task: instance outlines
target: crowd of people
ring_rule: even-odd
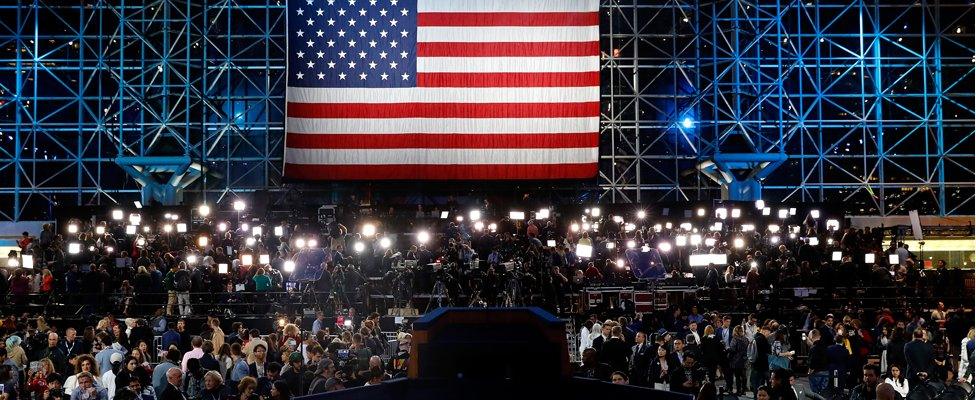
[[[630,310],[614,320],[587,319],[579,337],[580,375],[694,394],[723,382],[727,392],[780,397],[800,365],[809,376],[812,393],[865,385],[869,355],[882,354],[882,372],[915,380],[921,370],[944,381],[971,376],[962,359],[972,355],[971,309],[956,308],[973,299],[963,286],[962,271],[941,261],[928,270],[909,248],[894,240],[887,247],[883,230],[845,228],[814,210],[770,210],[743,205],[691,210],[680,219],[638,210],[617,213],[597,208],[510,213],[487,203],[475,206],[376,212],[347,211],[325,224],[297,224],[237,211],[211,215],[209,209],[105,211],[105,215],[68,217],[35,233],[25,232],[1,272],[0,291],[6,300],[2,324],[4,357],[0,377],[6,397],[138,398],[279,398],[378,382],[402,374],[410,343],[409,333],[398,334],[398,346],[388,346],[374,315],[350,326],[325,321],[324,315],[355,315],[354,310],[385,312],[387,307],[416,307],[415,294],[435,293],[439,304],[467,306],[538,305],[560,315],[582,317],[583,307],[570,296],[592,286],[633,284],[635,279],[651,276],[657,283],[700,287],[699,297],[663,312],[638,314]],[[766,305],[779,288],[819,287],[823,302],[817,310],[805,309],[801,318]],[[274,333],[245,329],[237,317],[245,313],[274,321],[291,320],[307,306],[321,310],[308,335],[302,335],[301,322],[274,325]],[[898,297],[897,305],[884,309],[861,309],[848,288],[866,288]],[[45,313],[53,305],[78,304],[82,322],[68,325]],[[903,346],[919,333],[931,353],[923,369]],[[691,255],[722,255],[722,263],[694,264]],[[205,318],[208,322],[198,329],[186,326],[186,318]],[[394,303],[372,301],[375,295],[393,295]],[[621,310],[598,310],[604,318]]]

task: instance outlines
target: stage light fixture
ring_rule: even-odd
[[[704,217],[706,213],[706,210],[703,208],[698,208],[696,214],[699,217]]]
[[[679,235],[675,237],[675,245],[679,247],[683,247],[687,245],[688,238],[684,235]]]
[[[247,266],[249,266],[253,264],[253,256],[249,254],[245,254],[241,256],[241,261],[242,265]]]
[[[738,238],[734,238],[733,243],[733,247],[737,249],[740,249],[744,247],[745,243],[743,238],[736,237]]]
[[[198,259],[198,257],[197,256],[193,254],[190,254],[186,256],[186,260],[188,264],[193,265],[197,263]]]
[[[417,241],[421,244],[426,244],[431,238],[431,237],[429,232],[424,230],[425,231],[419,231],[416,236]]]
[[[112,211],[112,219],[115,220],[122,220],[124,217],[124,213],[121,209],[117,209]]]
[[[100,235],[104,235],[106,231],[106,230],[105,226],[102,226],[100,225],[95,227],[95,234]]]
[[[178,223],[176,226],[177,232],[179,233],[183,233],[187,232],[188,228],[186,223]]]
[[[259,255],[259,263],[263,265],[267,265],[270,264],[270,255],[268,254],[263,254]]]
[[[77,242],[70,242],[68,246],[68,253],[71,254],[79,254],[81,251],[81,244]]]
[[[488,225],[488,229],[492,232],[495,232],[497,229],[497,224],[495,223],[491,223]]]
[[[813,209],[815,210],[811,210],[810,213],[811,218],[815,219],[819,219],[821,215],[819,210]]]
[[[375,225],[371,223],[367,223],[362,226],[361,232],[364,237],[371,237],[375,235],[377,231],[377,229]]]
[[[838,220],[834,219],[828,219],[825,224],[828,230],[832,231],[836,231],[839,230],[840,225]]]
[[[449,211],[441,211],[439,217],[440,215],[440,219],[447,219],[449,216]]]
[[[770,243],[773,244],[778,244],[780,241],[780,237],[778,236],[774,236],[770,237]]]
[[[717,243],[716,239],[712,238],[713,237],[709,237],[705,239],[705,245],[708,247],[713,247]]]
[[[210,206],[206,204],[203,204],[199,206],[197,210],[199,215],[203,217],[206,217],[210,215],[211,210]]]
[[[170,224],[164,224],[163,227],[163,232],[166,233],[171,233],[173,229],[173,226]]]
[[[636,242],[633,240],[628,240],[626,244],[626,246],[628,249],[632,249],[636,247]]]
[[[658,249],[660,252],[667,253],[671,251],[672,247],[671,243],[670,243],[666,241],[663,241],[658,244]]]
[[[577,244],[576,251],[577,256],[581,258],[590,258],[592,255],[592,246],[583,244]]]
[[[473,210],[469,211],[469,219],[473,221],[477,221],[481,219],[482,215],[480,210]]]
[[[275,226],[274,229],[274,235],[278,237],[280,237],[284,235],[284,227],[282,226]]]
[[[718,208],[715,213],[718,218],[723,220],[727,218],[728,216],[728,211],[727,209],[723,207],[724,208]]]
[[[515,220],[524,220],[525,218],[525,213],[521,211],[511,211],[509,214],[510,219]]]
[[[691,129],[694,125],[694,121],[689,117],[685,117],[681,122],[682,127],[685,129]]]
[[[780,219],[784,219],[788,218],[789,214],[789,210],[787,209],[781,209],[779,210],[778,211],[778,216]]]
[[[386,249],[390,248],[392,244],[391,239],[387,237],[382,237],[379,242],[380,246],[382,249]]]
[[[541,208],[536,214],[536,218],[542,219],[546,219],[550,218],[550,210],[547,208]]]
[[[763,200],[758,200],[755,202],[755,206],[756,208],[761,210],[765,208],[765,201]]]
[[[571,232],[575,232],[573,233],[579,232],[580,228],[580,225],[577,223],[572,223],[570,227]]]
[[[743,224],[741,227],[742,232],[747,232],[754,231],[755,229],[755,225],[753,224]]]
[[[554,240],[551,239],[547,240],[547,247],[555,247],[557,242]]]
[[[636,215],[638,219],[644,219],[646,216],[646,212],[643,210],[639,210]]]
[[[900,263],[899,256],[896,254],[889,254],[888,259],[889,264],[892,265],[899,265]]]
[[[601,210],[599,207],[595,207],[591,209],[590,210],[590,215],[593,217],[599,217],[601,214]]]
[[[620,258],[619,257],[616,261],[616,266],[619,268],[624,268],[625,264],[625,260]]]
[[[362,241],[358,241],[354,243],[353,247],[354,251],[358,253],[362,253],[365,249],[365,245]]]
[[[762,215],[765,216],[770,216],[771,214],[771,209],[770,207],[766,207],[762,209]]]
[[[243,212],[246,208],[246,203],[242,200],[237,200],[233,202],[233,209],[238,212]]]
[[[78,232],[79,228],[77,224],[72,223],[67,225],[67,232],[71,234],[75,234]]]
[[[33,269],[34,267],[34,260],[33,255],[29,254],[22,254],[21,259],[22,257],[23,267],[27,269]]]
[[[768,227],[768,231],[774,233],[778,233],[780,230],[780,226],[775,224],[770,224]]]
[[[485,225],[483,221],[477,221],[476,223],[475,221],[474,227],[476,231],[482,231],[485,227]]]
[[[139,201],[135,201],[133,202],[134,206],[138,209],[141,209],[142,207],[142,203]]]
[[[833,251],[832,254],[832,261],[842,261],[842,252],[840,251]]]
[[[245,240],[245,242],[246,246],[250,247],[255,245],[256,243],[256,239],[253,237],[247,237]]]
[[[653,226],[653,230],[656,232],[661,232],[662,230],[662,225],[660,224],[656,224]]]
[[[693,246],[697,246],[701,244],[702,242],[702,236],[699,234],[692,234],[690,238],[690,244]]]
[[[294,272],[295,268],[295,262],[292,260],[286,260],[283,265],[283,268],[285,272],[290,273]]]
[[[311,238],[307,240],[307,246],[310,248],[314,248],[318,246],[318,242],[317,239],[313,238]]]
[[[741,214],[741,209],[737,208],[733,208],[731,212],[731,216],[733,219],[740,218]]]
[[[198,238],[198,243],[199,247],[204,247],[208,246],[209,242],[209,238],[206,236],[202,236]]]
[[[228,272],[228,264],[224,263],[219,263],[218,266],[218,273],[221,274],[227,274]]]
[[[871,253],[867,253],[864,257],[864,262],[867,264],[874,264],[876,260],[875,254]]]
[[[623,218],[620,216],[613,216],[612,220],[616,223],[619,224],[623,222]]]
[[[305,248],[307,243],[306,244],[306,240],[303,238],[296,238],[294,242],[295,247],[299,249]]]
[[[144,237],[140,237],[136,239],[136,243],[137,247],[144,247],[146,244],[146,240]]]
[[[141,216],[142,215],[133,213],[129,215],[129,223],[132,225],[140,225],[141,223]]]

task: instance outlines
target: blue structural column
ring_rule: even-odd
[[[191,162],[191,158],[184,156],[133,156],[133,157],[117,157],[115,162],[142,186],[141,195],[142,203],[148,204],[154,200],[164,205],[176,205],[182,202],[182,191],[202,175],[202,168],[199,164]]]
[[[745,201],[754,201],[762,198],[762,182],[768,176],[787,159],[786,153],[719,153],[712,156],[709,160],[699,164],[698,169],[721,186],[722,200]]]

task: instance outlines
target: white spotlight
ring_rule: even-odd
[[[775,224],[770,224],[768,227],[769,232],[776,233],[778,233],[780,230],[780,226]]]
[[[383,249],[387,249],[392,246],[391,245],[391,239],[387,237],[384,237],[380,239],[379,243],[381,248]]]
[[[104,234],[106,230],[105,226],[102,226],[100,225],[95,227],[95,234],[99,235],[103,235]]]
[[[615,216],[611,219],[616,223],[619,224],[623,222],[623,218],[620,216]]]
[[[580,228],[580,225],[577,223],[572,223],[570,227],[571,232],[575,232],[573,233],[579,232]]]
[[[755,229],[755,225],[753,224],[743,224],[741,229],[743,233],[744,232],[754,231]]]
[[[485,227],[485,226],[484,222],[479,220],[480,221],[475,222],[474,227],[476,231],[482,231]]]
[[[33,255],[29,254],[24,254],[22,255],[23,267],[29,269],[33,269],[34,267],[34,260]]]
[[[699,234],[692,234],[690,238],[690,244],[693,246],[697,246],[701,244],[702,242],[702,236]]]
[[[205,204],[203,204],[198,207],[198,214],[203,217],[209,216],[209,215],[211,211],[210,206]]]
[[[709,237],[705,239],[705,245],[708,247],[713,247],[716,243],[717,242],[716,239]]]
[[[580,244],[578,244],[576,248],[576,255],[582,258],[590,258],[592,255],[592,246],[588,245]]]
[[[253,264],[253,256],[250,254],[245,254],[241,256],[241,261],[242,265],[247,266],[249,266]]]
[[[866,264],[874,264],[876,260],[875,256],[876,255],[872,253],[868,253],[864,255],[864,260]]]
[[[780,242],[780,240],[779,236],[774,236],[770,237],[770,243],[772,244],[776,244]]]
[[[744,247],[744,239],[742,238],[738,238],[738,237],[733,240],[733,247],[737,249],[740,249]]]
[[[280,237],[284,235],[284,227],[282,226],[275,226],[274,229],[274,235],[278,237]]]
[[[367,223],[362,226],[362,228],[361,232],[364,237],[371,237],[375,235],[377,230],[375,225],[371,223]]]
[[[615,263],[618,268],[624,268],[625,264],[625,260],[621,259],[617,259]]]
[[[762,209],[762,215],[765,216],[770,216],[771,214],[771,208],[769,207],[767,207]]]
[[[247,237],[245,240],[246,246],[254,246],[256,243],[256,239],[253,237]]]
[[[417,241],[421,244],[426,244],[430,239],[431,238],[430,233],[424,230],[417,233],[416,237]]]
[[[227,223],[224,222],[220,222],[217,227],[220,232],[225,232],[227,229],[228,228]]]
[[[78,232],[79,228],[77,224],[72,223],[67,226],[67,232],[71,234],[75,234]]]
[[[479,210],[473,210],[469,211],[469,219],[473,221],[477,221],[481,219],[481,211]]]
[[[606,248],[609,249],[614,249],[615,247],[615,243],[611,241],[606,243]]]
[[[779,210],[778,211],[778,216],[780,219],[784,219],[788,218],[789,214],[789,210],[787,209],[781,209]]]
[[[283,267],[284,271],[290,273],[294,272],[295,268],[295,262],[292,260],[286,260],[283,265]]]
[[[550,218],[550,210],[547,208],[541,208],[536,214],[536,218],[542,219],[546,219]]]
[[[688,239],[686,235],[679,235],[675,237],[675,245],[679,247],[683,247],[687,245]]]
[[[511,211],[509,215],[510,219],[515,220],[524,220],[525,218],[525,213],[521,211]]]
[[[728,216],[728,211],[725,207],[716,209],[716,216],[720,219],[726,219]]]
[[[764,200],[758,200],[755,202],[755,206],[756,208],[761,210],[765,208],[765,204]]]
[[[259,255],[259,262],[260,264],[265,265],[270,264],[270,255],[268,254],[263,254]]]
[[[669,242],[663,241],[658,244],[658,248],[660,252],[666,253],[670,252],[672,248],[672,246]]]
[[[124,213],[121,209],[117,209],[112,211],[112,219],[115,220],[122,220],[124,217]]]
[[[731,216],[733,219],[738,218],[741,216],[741,210],[738,208],[733,208],[731,212]]]
[[[698,210],[697,208],[697,213],[696,213],[698,217],[704,217],[706,213],[706,210],[703,208],[699,208]]]
[[[354,243],[353,247],[354,251],[358,253],[362,253],[365,249],[365,245],[362,241],[358,241]]]
[[[644,219],[646,216],[646,212],[643,210],[639,210],[637,213],[637,218],[640,219]]]
[[[263,227],[259,226],[255,226],[251,229],[253,237],[254,236],[261,236],[263,233]]]
[[[209,243],[209,238],[206,236],[202,236],[198,238],[198,243],[199,247],[206,247]]]
[[[132,225],[140,225],[141,223],[141,215],[139,214],[130,214],[129,217],[129,223]]]
[[[811,218],[815,219],[819,219],[820,217],[820,210],[813,209],[815,210],[811,210],[810,213]]]
[[[197,256],[193,254],[189,254],[186,258],[187,263],[192,265],[197,263],[198,259],[198,257]]]
[[[233,209],[236,211],[240,212],[245,210],[246,208],[246,203],[242,200],[237,200],[233,202]]]
[[[839,230],[840,225],[838,220],[834,219],[828,219],[825,224],[828,230],[835,231]]]
[[[81,251],[81,244],[77,242],[70,242],[68,246],[68,253],[71,254],[79,254]]]
[[[172,232],[173,228],[174,227],[170,224],[166,224],[163,226],[163,230],[165,233],[169,233]]]
[[[629,249],[632,249],[636,247],[636,243],[634,240],[630,240],[626,243],[626,247]]]
[[[188,228],[186,223],[178,223],[176,226],[177,232],[182,233],[188,232],[187,231]]]
[[[309,238],[311,239],[308,239],[307,244],[309,248],[313,248],[317,247],[318,244],[317,239],[313,238]]]
[[[590,215],[593,217],[599,217],[601,214],[601,209],[597,207],[593,207],[595,208],[590,209]]]

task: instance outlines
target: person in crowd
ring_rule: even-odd
[[[877,386],[880,381],[881,373],[880,366],[875,364],[865,364],[862,368],[862,382],[851,390],[850,400],[868,400],[877,398],[876,392]]]
[[[637,386],[649,386],[648,381],[648,371],[650,363],[656,350],[646,339],[646,333],[639,331],[635,335],[635,343],[631,348],[630,353],[631,353],[629,370],[630,383]]]
[[[217,371],[210,370],[206,372],[203,379],[204,385],[200,395],[200,400],[223,400],[233,395],[231,389],[225,385],[223,376]]]
[[[884,383],[888,384],[903,398],[907,398],[910,388],[908,380],[902,375],[902,367],[896,364],[894,364],[889,366],[889,370],[887,376],[884,381]]]
[[[665,345],[660,345],[655,349],[656,356],[651,362],[648,369],[648,382],[654,389],[661,390],[668,390],[670,382],[670,373],[672,364],[669,364],[671,358]]]
[[[78,385],[71,391],[70,400],[108,400],[107,392],[106,390],[95,385],[95,377],[89,372],[83,372],[78,375],[77,381]]]
[[[913,334],[913,340],[905,344],[904,349],[904,354],[907,362],[906,369],[908,379],[915,383],[921,382],[924,378],[920,379],[920,374],[928,375],[932,373],[935,359],[935,353],[932,345],[926,341],[926,333],[924,329],[916,329]]]
[[[627,374],[621,371],[616,371],[611,374],[611,383],[619,385],[629,385],[630,383],[629,378]]]
[[[607,364],[600,361],[598,353],[595,348],[587,348],[582,355],[582,361],[576,372],[576,376],[578,376],[606,381],[609,380],[612,372],[611,367]]]
[[[694,354],[688,354],[684,356],[683,362],[670,374],[670,390],[676,392],[694,395],[700,391],[700,388],[707,378],[705,370],[701,368],[696,359]]]
[[[749,344],[749,340],[746,338],[744,328],[740,325],[732,329],[732,339],[728,350],[731,373],[725,377],[727,392],[733,392],[739,396],[744,396],[746,389],[746,370]]]
[[[92,356],[85,354],[76,358],[75,363],[75,374],[67,377],[63,385],[64,388],[67,393],[71,393],[79,385],[78,380],[82,373],[87,373],[94,377],[101,377],[98,364]],[[101,383],[99,379],[95,379],[93,383],[96,387],[102,387]],[[120,353],[118,357],[122,357]]]
[[[188,400],[188,399],[181,389],[183,385],[183,371],[178,367],[171,367],[166,372],[166,383],[162,392],[159,392],[158,397],[159,400]]]
[[[153,387],[156,394],[161,395],[166,388],[167,376],[167,372],[172,368],[180,368],[180,361],[183,359],[180,351],[174,348],[166,352],[164,360],[154,368],[151,377],[151,384]]]

